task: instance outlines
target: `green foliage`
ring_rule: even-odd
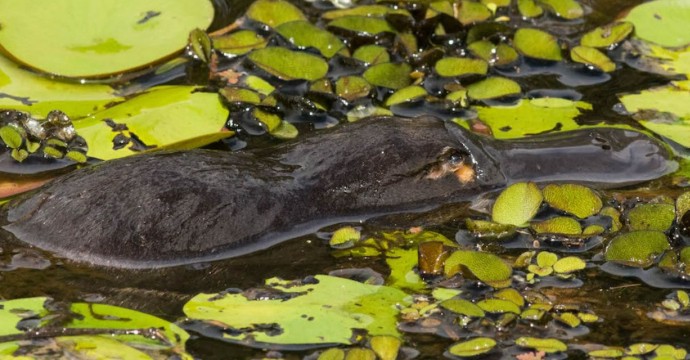
[[[524,227],[535,215],[539,209],[543,200],[543,196],[541,191],[536,184],[529,182],[523,182],[514,184],[505,189],[498,197],[493,205],[492,216],[492,220],[498,223]]]
[[[554,184],[549,184],[542,190],[544,199],[551,207],[568,213],[574,215],[579,218],[583,219],[598,213],[601,209],[603,205],[600,198],[591,188],[576,184],[564,184],[560,185]]]
[[[641,267],[647,267],[653,264],[655,258],[671,247],[665,234],[658,231],[634,231],[616,236],[608,245],[605,252],[605,260],[621,263],[630,266]]]

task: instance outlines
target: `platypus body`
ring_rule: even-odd
[[[232,257],[255,251],[338,222],[360,220],[387,213],[426,210],[446,203],[465,201],[480,193],[500,188],[517,181],[570,182],[587,183],[605,187],[617,187],[654,179],[671,171],[674,165],[666,148],[660,143],[638,132],[615,129],[595,129],[536,136],[524,141],[499,141],[471,134],[457,125],[428,117],[410,119],[380,116],[316,133],[271,148],[233,152],[202,150],[148,154],[107,162],[70,173],[11,203],[6,211],[7,223],[4,227],[22,241],[70,259],[97,265],[128,268],[147,268],[171,266]]]

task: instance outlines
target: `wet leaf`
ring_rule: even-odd
[[[276,89],[270,83],[263,79],[257,76],[249,75],[244,80],[245,84],[251,89],[256,91],[261,94],[268,95]]]
[[[413,85],[398,90],[386,99],[385,105],[390,106],[414,100],[424,96],[428,95],[426,91],[423,87],[417,85]]]
[[[484,311],[480,307],[473,303],[465,299],[453,298],[444,301],[440,303],[440,306],[445,309],[457,314],[475,318],[481,318],[485,316]]]
[[[363,73],[363,77],[372,85],[379,86],[396,90],[410,85],[411,81],[410,74],[412,70],[411,66],[406,63],[384,63],[372,66]]]
[[[521,87],[517,82],[503,77],[490,77],[472,84],[467,87],[467,93],[469,98],[476,100],[483,100],[499,98],[507,96],[519,95],[521,92]]]
[[[502,43],[495,45],[491,42],[487,40],[480,40],[472,43],[468,46],[468,50],[476,56],[486,61],[491,65],[502,66],[510,64],[514,62],[518,59],[518,53],[513,48],[506,44]]]
[[[206,64],[210,63],[213,51],[212,42],[208,34],[203,30],[197,28],[190,31],[188,42],[194,56],[199,60]]]
[[[678,47],[690,44],[690,34],[687,30],[687,19],[690,18],[690,3],[683,0],[656,0],[639,5],[632,9],[624,19],[630,22],[634,25],[635,31],[635,36],[644,40],[668,47]]]
[[[344,76],[336,80],[335,87],[336,94],[347,101],[351,101],[368,96],[373,89],[367,80],[359,76]]]
[[[574,235],[580,235],[582,232],[581,226],[578,221],[570,217],[555,217],[553,218],[531,224],[531,228],[538,234],[551,234]]]
[[[448,349],[448,353],[455,356],[464,357],[471,357],[479,355],[484,354],[492,350],[497,344],[495,340],[491,338],[485,337],[479,337],[453,344]]]
[[[655,344],[647,343],[637,343],[632,345],[631,345],[626,348],[625,351],[627,355],[643,355],[648,354],[655,350],[659,345]]]
[[[260,49],[254,50],[246,56],[247,58],[260,68],[274,76],[284,80],[316,80],[325,76],[329,67],[326,61],[320,57],[310,54],[304,52],[294,51],[279,47],[268,47]]]
[[[556,339],[545,339],[530,337],[521,337],[515,340],[516,345],[529,348],[548,353],[553,353],[566,351],[569,348],[566,344]]]
[[[578,2],[574,0],[537,0],[542,4],[546,6],[553,12],[558,16],[565,19],[570,20],[581,18],[584,14],[584,10]]]
[[[334,248],[345,248],[352,247],[355,242],[359,241],[361,236],[361,232],[357,229],[351,226],[347,226],[339,229],[334,232],[329,242],[329,245]]]
[[[469,231],[471,231],[473,235],[483,239],[495,239],[499,240],[511,237],[516,234],[516,226],[508,224],[502,224],[494,222],[482,220],[477,220],[468,218],[465,223]]]
[[[354,53],[352,57],[361,61],[369,65],[373,65],[390,62],[390,56],[386,48],[378,45],[367,45],[357,48]]]
[[[534,217],[541,205],[543,198],[541,190],[535,184],[530,182],[526,183],[522,182],[511,185],[500,194],[493,206],[492,215],[492,220],[497,223],[508,224],[523,227]]]
[[[319,356],[317,360],[344,360],[345,358],[345,351],[341,349],[337,348],[332,348],[322,352]]]
[[[555,254],[547,251],[542,251],[537,254],[537,265],[541,267],[551,267],[557,262],[558,258],[559,257]]]
[[[487,62],[481,59],[464,58],[456,57],[445,57],[436,62],[434,68],[436,73],[443,77],[454,77],[470,75],[485,75],[487,72],[488,66]]]
[[[575,328],[581,325],[582,322],[575,314],[568,312],[558,314],[554,315],[554,319],[566,325],[571,328]]]
[[[618,262],[626,265],[638,267],[647,267],[651,265],[656,257],[660,255],[670,247],[669,243],[665,234],[657,231],[635,231],[623,234],[617,236],[610,242],[605,251],[605,259],[608,261]]]
[[[676,215],[678,222],[690,209],[690,191],[686,191],[677,198],[675,207],[676,209]]]
[[[516,105],[502,106],[480,106],[474,107],[482,121],[491,127],[494,137],[501,139],[526,137],[531,134],[538,134],[558,128],[562,131],[577,129],[579,126],[574,119],[581,114],[582,110],[591,109],[591,104],[556,98],[538,98],[529,100],[525,99],[520,100]],[[530,119],[530,121],[523,121],[523,119]]]
[[[246,10],[245,16],[252,20],[265,24],[272,28],[276,27],[284,23],[300,20],[307,20],[307,19],[300,9],[285,0],[258,0],[253,2],[251,6]]]
[[[405,16],[411,16],[408,10],[391,8],[391,7],[383,5],[362,5],[349,8],[326,11],[320,17],[326,20],[331,20],[342,17],[349,16],[381,17],[381,18],[388,14],[397,14]]]
[[[513,40],[513,44],[517,51],[526,56],[537,59],[553,61],[562,61],[561,49],[556,38],[552,35],[546,32],[540,30],[527,28],[521,28],[516,31]]]
[[[584,34],[580,40],[580,44],[584,46],[598,48],[607,48],[621,42],[627,38],[629,34],[633,31],[633,27],[632,23],[626,21],[622,21],[598,27]]]
[[[665,231],[670,228],[675,218],[675,209],[674,205],[668,204],[640,204],[628,211],[627,216],[628,224],[631,230],[650,230]]]
[[[589,350],[588,355],[593,358],[617,358],[621,357],[625,354],[623,350],[619,348],[605,348],[603,349],[590,351]]]
[[[616,64],[602,52],[593,47],[577,46],[571,49],[570,54],[573,61],[594,67],[604,72],[613,72],[616,68]]]
[[[335,19],[328,24],[328,28],[335,28],[347,30],[358,34],[371,36],[386,32],[391,33],[395,33],[395,30],[385,19],[365,16],[343,16]]]
[[[512,302],[507,300],[497,299],[486,299],[478,302],[476,305],[486,312],[493,313],[507,313],[520,314],[520,309],[517,305]]]
[[[505,288],[507,289],[502,289],[494,293],[493,297],[499,299],[507,300],[515,304],[520,307],[524,306],[525,304],[524,298],[522,296],[518,291],[512,288]]]
[[[316,275],[313,282],[295,284],[277,279],[270,279],[266,281],[268,287],[278,292],[273,299],[249,299],[241,293],[199,294],[186,303],[183,310],[187,316],[193,319],[208,321],[210,325],[247,330],[234,332],[217,332],[218,336],[226,340],[278,344],[326,344],[333,343],[350,344],[354,340],[353,331],[358,329],[367,330],[370,335],[398,335],[396,324],[397,306],[408,304],[405,292],[388,287],[369,285],[346,279],[322,275]],[[268,328],[265,324],[275,324]]]
[[[576,184],[549,184],[542,190],[545,201],[552,207],[576,216],[583,219],[596,214],[601,210],[603,204],[599,196],[591,188]]]
[[[25,137],[27,136],[25,132],[21,127],[13,125],[4,125],[0,130],[0,138],[5,145],[10,148],[15,149],[19,148],[23,145]]]
[[[301,48],[307,48],[311,47],[317,49],[325,58],[330,58],[345,48],[345,44],[336,36],[314,25],[307,21],[291,21],[293,22],[284,23],[275,28],[277,32],[291,43]]]
[[[21,63],[47,73],[79,78],[88,77],[102,77],[136,69],[167,58],[186,47],[189,32],[196,28],[204,29],[210,25],[214,15],[213,5],[207,0],[184,0],[178,1],[152,0],[148,2],[107,0],[96,2],[85,0],[54,0],[37,6],[29,2],[0,1],[0,22],[3,26],[0,35],[3,50]],[[45,31],[44,24],[50,24],[50,31]]]
[[[266,47],[268,41],[260,35],[251,30],[240,30],[224,36],[212,38],[214,48],[220,51],[226,55],[232,55],[236,56],[246,54],[252,50]]]
[[[89,143],[88,156],[104,160],[108,160],[135,154],[141,152],[129,146],[113,149],[113,139],[117,135],[105,120],[110,119],[116,123],[126,125],[128,130],[122,132],[129,136],[134,133],[140,141],[147,146],[153,146],[157,149],[189,149],[202,146],[230,136],[232,132],[222,130],[229,111],[224,108],[217,94],[194,92],[197,88],[184,86],[170,86],[159,88],[133,98],[125,102],[81,120],[74,121],[75,130]]]
[[[219,94],[223,96],[228,102],[233,103],[246,103],[256,105],[258,105],[261,101],[259,94],[249,89],[242,88],[238,87],[226,87],[219,90]]]
[[[493,15],[491,11],[484,4],[468,0],[462,0],[460,3],[460,9],[457,17],[461,24],[466,25],[484,21],[489,19]]]
[[[569,256],[559,259],[554,265],[553,263],[553,268],[556,273],[563,274],[568,274],[577,271],[585,269],[586,265],[585,261],[577,257],[573,256]]]
[[[352,348],[348,350],[345,360],[376,360],[376,354],[372,350],[365,348]]]
[[[399,338],[392,336],[373,336],[370,341],[370,345],[372,349],[377,355],[378,359],[385,360],[393,360],[397,359],[398,355],[402,342]]]
[[[600,212],[601,215],[606,216],[611,218],[612,222],[611,226],[611,230],[612,232],[616,232],[620,230],[622,228],[622,224],[620,220],[620,212],[616,209],[612,207],[608,206],[603,208]]]
[[[459,272],[463,272],[463,274],[470,274],[479,280],[493,287],[501,288],[509,286],[512,273],[512,268],[497,256],[490,253],[464,250],[459,250],[452,253],[445,263],[445,267],[444,271],[446,276],[449,277]]]
[[[517,2],[518,10],[523,17],[532,18],[538,17],[543,14],[543,10],[541,6],[537,4],[535,0],[518,0]]]

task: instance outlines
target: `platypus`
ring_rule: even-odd
[[[411,118],[376,117],[320,131],[269,148],[241,151],[200,150],[152,153],[106,162],[64,175],[36,191],[19,197],[7,207],[5,228],[22,241],[72,260],[105,266],[127,268],[149,268],[171,266],[232,257],[249,253],[339,222],[363,220],[373,216],[399,212],[428,210],[446,203],[466,201],[481,193],[502,188],[511,183],[521,181],[584,183],[606,188],[623,186],[655,179],[673,170],[672,156],[662,143],[636,131],[600,128],[533,136],[526,140],[502,141],[474,134],[453,123],[430,117]]]

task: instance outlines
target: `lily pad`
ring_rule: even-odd
[[[554,13],[558,16],[565,19],[570,20],[581,18],[584,14],[584,11],[582,7],[577,1],[573,0],[537,0],[542,4],[546,6]]]
[[[365,16],[356,16],[346,16],[334,19],[328,25],[329,28],[334,28],[343,29],[357,34],[373,36],[384,32],[395,33],[395,30],[385,19]]]
[[[373,351],[378,358],[382,360],[393,360],[397,359],[398,355],[402,342],[398,337],[390,336],[381,335],[372,337],[370,341],[370,345]]]
[[[302,20],[307,20],[307,19],[300,9],[288,1],[284,0],[258,0],[253,2],[251,6],[247,10],[245,16],[250,19],[267,25],[272,28],[288,22]]]
[[[434,67],[437,74],[444,77],[453,77],[471,75],[485,75],[487,72],[488,66],[487,62],[481,59],[464,58],[456,57],[445,57],[436,62]]]
[[[538,351],[542,351],[548,353],[553,353],[566,351],[569,348],[566,344],[556,339],[546,339],[530,337],[521,337],[515,340],[515,344],[519,346],[534,349]]]
[[[466,25],[484,21],[489,19],[493,15],[487,6],[481,3],[473,1],[467,0],[463,0],[459,3],[460,7],[457,17],[461,24]]]
[[[164,0],[136,1],[105,0],[96,2],[85,0],[56,0],[37,2],[18,2],[7,0],[0,2],[0,41],[3,49],[19,62],[47,73],[76,78],[108,76],[143,67],[164,59],[179,52],[186,46],[189,32],[196,28],[204,29],[210,25],[214,15],[213,4],[207,0],[191,0],[169,1]],[[45,24],[51,24],[50,31],[45,31]]]
[[[253,51],[247,55],[248,59],[257,66],[272,75],[283,80],[308,80],[312,81],[324,77],[328,71],[329,66],[325,60],[318,56],[298,51],[293,51],[280,47],[268,47],[259,49]]]
[[[630,22],[635,26],[635,36],[644,40],[668,47],[678,47],[690,44],[690,34],[687,30],[687,19],[690,18],[690,3],[683,0],[656,0],[639,5],[632,9],[624,19]]]
[[[543,198],[542,192],[535,183],[527,182],[512,184],[500,194],[493,206],[492,214],[492,218],[494,222],[524,227],[536,214],[541,205]]]
[[[560,259],[553,264],[553,268],[556,273],[563,274],[567,274],[584,269],[586,265],[585,261],[575,256],[569,256]]]
[[[423,87],[417,85],[413,85],[398,90],[386,99],[385,105],[390,106],[414,100],[428,95],[426,91]]]
[[[535,0],[517,0],[518,10],[522,16],[529,18],[533,18],[541,16],[543,13],[543,8],[537,4]]]
[[[88,156],[103,160],[108,160],[131,155],[152,149],[189,149],[199,147],[232,136],[232,132],[223,129],[228,113],[221,103],[217,94],[196,92],[197,88],[185,86],[171,86],[159,88],[133,98],[121,104],[95,114],[85,119],[74,122],[75,130],[89,143]],[[117,139],[119,134],[130,140],[123,146],[118,147]],[[125,129],[118,131],[113,127]]]
[[[312,47],[318,50],[325,58],[330,58],[345,48],[345,44],[336,36],[314,25],[307,21],[295,21],[282,24],[275,29],[282,36],[296,46],[303,48]]]
[[[486,61],[491,65],[503,66],[515,62],[518,58],[518,53],[509,45],[502,43],[495,45],[491,42],[487,40],[480,40],[472,43],[468,46],[468,50],[476,56]]]
[[[478,306],[470,301],[463,299],[454,298],[443,301],[440,304],[441,307],[454,313],[470,317],[480,318],[485,316],[484,311]]]
[[[579,43],[583,46],[598,48],[606,48],[619,43],[626,39],[635,27],[630,22],[622,21],[595,28],[582,36]]]
[[[520,309],[517,305],[510,301],[501,299],[486,299],[478,302],[477,305],[484,311],[489,313],[500,314],[507,313],[520,314]]]
[[[570,217],[555,217],[553,218],[532,224],[531,227],[537,234],[550,234],[573,235],[579,235],[583,232],[580,223],[576,220]]]
[[[359,240],[361,236],[361,232],[353,227],[347,226],[339,229],[334,232],[329,242],[330,247],[339,248],[351,247],[355,242]]]
[[[497,344],[497,343],[494,339],[485,337],[479,337],[453,344],[448,349],[448,353],[455,356],[464,357],[462,358],[476,356],[487,353],[493,349]]]
[[[346,279],[322,275],[317,275],[309,282],[290,282],[277,279],[266,280],[267,287],[273,291],[273,298],[248,298],[244,293],[199,294],[184,305],[184,312],[189,318],[208,322],[210,326],[221,326],[225,331],[217,331],[217,336],[224,340],[239,342],[248,345],[261,346],[261,343],[314,345],[319,344],[350,344],[357,339],[352,332],[366,330],[371,335],[386,335],[399,336],[395,325],[398,306],[407,304],[405,292],[388,287],[369,285]]]
[[[628,224],[631,230],[648,230],[665,231],[670,228],[676,216],[674,204],[641,204],[628,211],[627,216]]]
[[[524,55],[532,58],[551,61],[562,61],[561,49],[556,38],[552,35],[541,30],[526,28],[521,28],[516,31],[513,40],[513,44],[518,51]]]
[[[464,250],[459,250],[454,252],[446,259],[444,272],[448,278],[459,272],[473,276],[479,280],[493,287],[500,288],[510,286],[510,278],[512,275],[512,268],[497,256],[490,253]]]
[[[681,218],[689,211],[690,211],[690,191],[687,191],[680,195],[676,200],[676,213],[677,219],[679,222]]]
[[[363,62],[368,65],[374,65],[382,63],[386,63],[390,61],[390,56],[386,48],[378,45],[366,45],[358,48],[353,53],[352,57]]]
[[[554,184],[549,184],[542,190],[545,201],[552,207],[576,216],[583,219],[598,213],[602,208],[603,204],[599,196],[591,188],[576,184],[564,184],[560,185]]]
[[[348,101],[353,101],[360,98],[366,97],[373,89],[367,80],[359,76],[343,76],[338,79],[335,84],[335,91],[338,96]]]
[[[236,56],[245,54],[255,49],[266,47],[268,40],[251,30],[240,30],[221,37],[212,38],[214,48],[229,56]]]
[[[371,67],[364,72],[363,76],[370,84],[383,87],[397,90],[407,86],[411,83],[410,72],[411,74],[412,69],[410,65],[406,63],[382,63]]]
[[[570,52],[571,59],[576,62],[591,66],[605,72],[613,72],[616,68],[616,64],[607,56],[596,48],[584,46],[577,46],[572,48]]]
[[[521,87],[517,82],[503,77],[490,77],[472,84],[467,87],[467,94],[471,99],[480,100],[485,100],[517,95],[521,94]]]
[[[658,231],[635,231],[619,235],[612,240],[607,247],[604,255],[606,260],[620,263],[631,266],[644,268],[652,265],[656,257],[657,257],[670,248],[670,245],[665,234]]]

